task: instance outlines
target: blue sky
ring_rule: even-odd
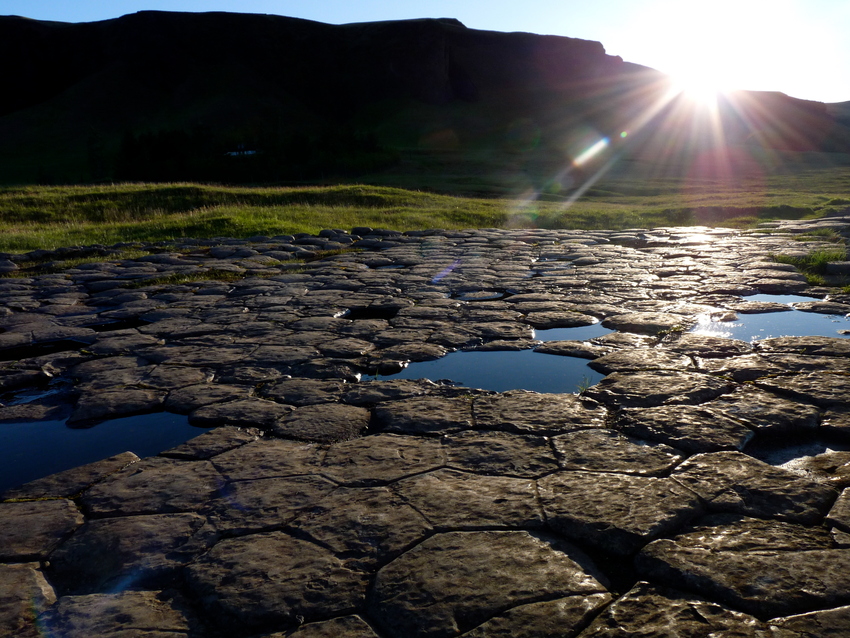
[[[686,84],[757,90],[779,90],[795,97],[828,102],[850,102],[850,0],[428,0],[149,0],[0,0],[0,15],[20,15],[36,19],[75,22],[103,20],[142,10],[219,11],[278,14],[338,24],[342,23],[429,17],[454,17],[471,28],[561,35],[601,41],[608,53],[676,75]]]

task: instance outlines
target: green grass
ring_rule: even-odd
[[[847,249],[843,246],[834,248],[829,248],[813,250],[804,256],[796,256],[779,254],[770,256],[775,262],[793,265],[805,275],[808,283],[814,286],[822,286],[827,284],[825,276],[827,262],[845,261],[847,257]]]
[[[613,176],[599,181],[572,202],[573,194],[552,187],[529,193],[523,197],[493,197],[499,192],[490,185],[481,186],[491,197],[455,196],[395,187],[356,184],[292,187],[233,187],[197,184],[124,184],[87,186],[33,186],[0,188],[0,251],[16,252],[65,246],[177,240],[186,238],[270,236],[360,226],[410,230],[436,228],[452,229],[490,227],[515,228],[615,229],[689,225],[728,226],[748,229],[762,220],[812,218],[843,208],[850,199],[850,170],[840,167],[802,179],[793,174],[784,180],[741,181],[733,184],[680,178],[639,179]]]

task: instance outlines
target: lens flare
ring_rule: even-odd
[[[601,139],[577,156],[573,162],[576,166],[582,166],[596,156],[606,148],[607,148],[610,142],[608,138],[606,137]]]

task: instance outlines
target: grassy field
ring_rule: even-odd
[[[65,246],[216,237],[241,237],[316,232],[322,229],[367,226],[405,230],[434,228],[523,227],[598,229],[645,228],[676,225],[712,225],[745,228],[770,219],[813,218],[850,207],[850,167],[845,166],[758,179],[743,179],[737,182],[675,178],[646,179],[615,177],[599,181],[576,198],[575,193],[552,190],[495,198],[445,195],[396,187],[349,184],[329,186],[280,187],[234,187],[194,184],[124,184],[85,186],[29,186],[0,188],[0,250],[11,252]]]

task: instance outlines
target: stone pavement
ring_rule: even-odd
[[[776,233],[684,228],[608,232],[481,229],[459,232],[324,231],[318,236],[195,241],[141,247],[153,254],[126,261],[109,260],[114,248],[99,247],[3,256],[8,278],[0,280],[0,391],[47,390],[39,400],[0,407],[1,422],[63,418],[80,425],[131,414],[171,411],[212,430],[156,457],[141,460],[129,452],[9,490],[0,504],[0,636],[310,638],[707,636],[792,638],[850,636],[850,452],[831,452],[803,458],[784,468],[753,457],[758,446],[803,443],[816,437],[850,442],[850,338],[789,336],[750,343],[686,333],[698,316],[781,310],[784,306],[746,301],[754,292],[801,293],[814,297],[801,311],[836,314],[850,313],[850,296],[837,289],[811,288],[794,268],[771,262],[771,253],[805,253],[818,245],[792,236],[825,225],[847,233],[850,217],[777,224]],[[460,348],[521,349],[538,347],[539,356],[579,355],[608,376],[579,395],[484,391],[425,381],[367,380]],[[535,342],[533,329],[585,325],[599,320],[617,332],[586,342]],[[104,260],[63,269],[61,260],[95,253]],[[34,262],[52,262],[53,274],[29,275]]]

